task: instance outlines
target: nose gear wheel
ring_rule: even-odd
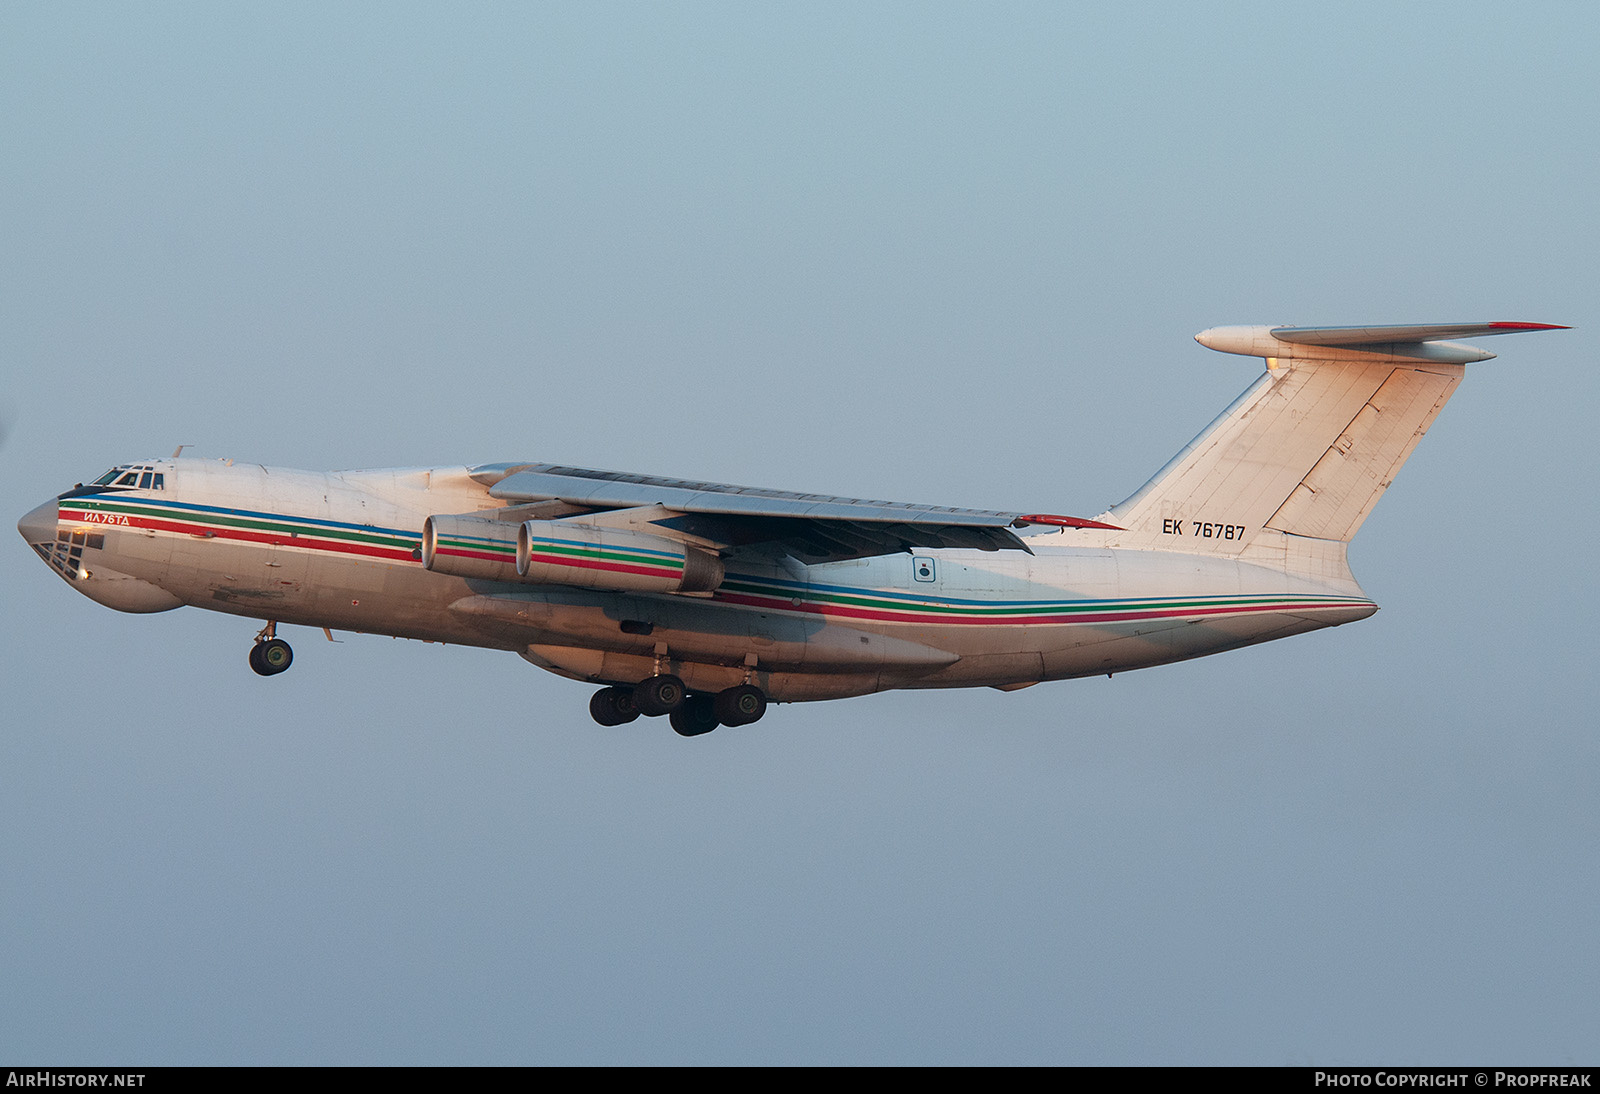
[[[288,643],[280,639],[271,638],[255,643],[249,654],[249,664],[253,671],[262,676],[272,676],[284,672],[292,665],[293,653]]]

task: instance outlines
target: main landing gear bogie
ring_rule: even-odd
[[[640,713],[652,717],[671,714],[681,706],[687,697],[687,691],[680,677],[669,674],[657,674],[642,681],[633,688],[633,694]]]
[[[713,700],[716,718],[720,723],[731,727],[754,723],[764,715],[767,705],[767,698],[761,688],[748,684],[728,688],[717,694]]]
[[[599,724],[605,726],[617,726],[637,720],[641,712],[634,698],[634,689],[625,687],[607,687],[599,690],[591,698],[589,708],[592,718]]]
[[[674,731],[681,736],[690,737],[710,732],[718,727],[720,723],[714,708],[714,696],[697,694],[687,697],[683,703],[669,715],[669,722]]]
[[[608,686],[597,691],[590,700],[590,714],[598,724],[615,726],[632,722],[641,715],[653,717],[665,715],[675,732],[686,737],[709,733],[720,725],[733,726],[747,725],[761,719],[769,702],[761,688],[748,684],[735,686],[714,694],[688,692],[680,677],[660,673],[632,686]]]

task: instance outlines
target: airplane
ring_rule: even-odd
[[[1496,355],[1451,339],[1562,329],[1552,324],[1493,322],[1418,326],[1209,328],[1195,339],[1213,350],[1264,358],[1266,370],[1198,436],[1130,497],[1094,518],[939,507],[797,493],[527,462],[320,473],[180,455],[119,465],[35,508],[17,523],[24,540],[73,588],[111,609],[144,614],[190,605],[262,621],[248,663],[262,677],[285,672],[294,660],[280,623],[511,650],[538,667],[594,686],[589,714],[603,726],[663,715],[683,737],[757,722],[770,704],[836,699],[901,688],[991,687],[1002,691],[1185,660],[1358,620],[1378,610],[1348,569],[1346,546],[1472,364]]]

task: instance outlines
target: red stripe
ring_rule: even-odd
[[[960,624],[965,625],[1029,625],[1063,623],[1097,623],[1192,616],[1349,607],[1345,602],[1283,604],[1141,611],[1102,612],[1090,614],[1002,617],[965,617],[931,613],[899,612],[804,602],[797,604],[788,599],[718,591],[716,597],[726,603],[811,614],[887,622]],[[319,540],[309,536],[287,537],[281,533],[268,533],[128,515],[128,524],[111,525],[82,515],[89,511],[61,507],[60,519],[110,527],[129,527],[362,556],[404,562],[416,562],[409,551],[335,540]],[[549,556],[534,556],[550,565],[595,569],[655,577],[678,577],[678,570],[663,570],[613,563],[561,561],[549,562]],[[503,562],[503,557],[442,549],[440,553]]]
[[[512,559],[503,554],[497,554],[481,551],[472,551],[440,547],[435,550],[435,555],[440,555],[501,563],[512,565]]]
[[[336,540],[319,540],[306,536],[291,537],[280,533],[267,533],[128,515],[128,523],[115,525],[81,516],[73,518],[72,513],[85,511],[62,509],[61,519],[74,520],[94,526],[141,528],[214,538],[318,550],[405,562],[415,561],[409,551]]]
[[[592,561],[578,561],[566,556],[530,555],[530,564],[537,562],[549,566],[579,569],[594,569],[652,577],[676,578],[682,575],[679,569],[651,568],[627,564]]]
[[[717,599],[748,606],[885,622],[960,624],[965,625],[1026,625],[1076,623],[1099,623],[1228,614],[1236,614],[1352,606],[1344,603],[1305,603],[1162,610],[1154,611],[1131,611],[1000,617],[964,617],[939,614],[920,614],[807,603],[795,604],[790,600],[718,592]]]

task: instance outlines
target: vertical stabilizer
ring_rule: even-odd
[[[1425,326],[1309,328],[1229,327],[1203,331],[1196,340],[1216,350],[1266,358],[1267,371],[1231,406],[1135,494],[1109,511],[1104,519],[1127,529],[1132,539],[1173,550],[1238,555],[1265,533],[1348,543],[1460,382],[1467,363],[1493,358],[1490,352],[1441,339],[1557,328],[1541,324],[1493,323]]]

